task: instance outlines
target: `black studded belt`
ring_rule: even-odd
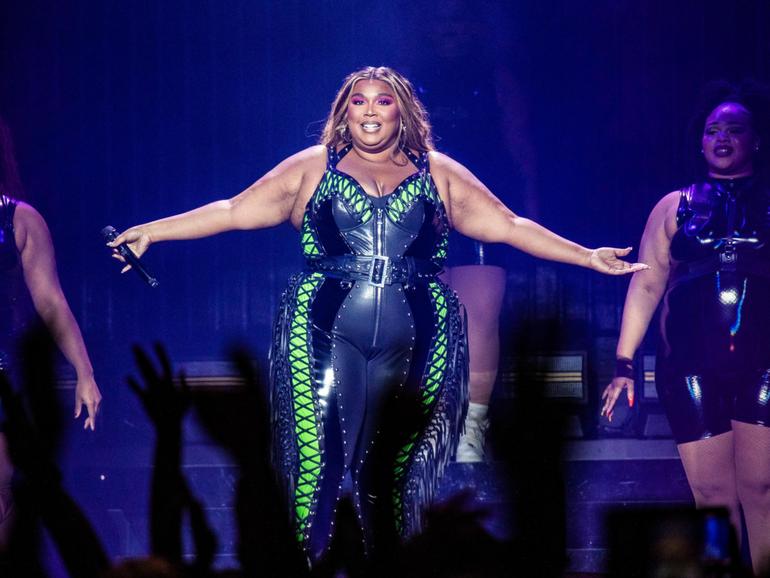
[[[395,283],[412,284],[434,278],[442,271],[441,267],[429,260],[412,257],[394,258],[378,255],[371,256],[349,255],[339,255],[308,259],[308,268],[312,271],[318,271],[342,279],[365,280],[374,286],[381,287]]]

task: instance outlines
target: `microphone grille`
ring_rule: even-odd
[[[107,241],[111,241],[115,239],[118,235],[116,229],[112,226],[108,225],[101,230],[101,234]]]

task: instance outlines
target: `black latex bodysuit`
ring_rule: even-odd
[[[8,370],[10,366],[10,357],[15,345],[15,341],[31,318],[31,308],[23,276],[19,252],[17,248],[13,223],[17,202],[7,196],[0,194],[0,370]]]
[[[421,506],[430,499],[436,482],[455,445],[467,399],[465,338],[459,305],[453,292],[437,278],[446,255],[448,224],[445,210],[429,172],[427,156],[405,151],[416,171],[387,196],[372,197],[351,177],[335,168],[340,159],[351,149],[349,145],[338,152],[329,148],[327,168],[306,208],[300,236],[307,269],[293,278],[283,298],[271,353],[272,398],[276,459],[286,481],[296,534],[311,561],[319,560],[329,546],[337,503],[343,492],[350,492],[361,524],[366,548],[371,550],[374,512],[386,503],[397,531],[407,535],[419,527]],[[423,431],[403,431],[407,424],[380,422],[383,409],[394,393],[405,399],[413,399],[429,424]],[[378,445],[392,442],[378,431],[392,431],[406,440],[384,469],[368,456],[377,453]],[[391,496],[376,495],[383,475],[390,479]]]
[[[683,189],[677,215],[679,228],[672,239],[670,253],[672,265],[661,318],[662,337],[658,354],[656,380],[676,441],[681,444],[731,431],[730,420],[770,426],[770,245],[770,191],[751,178],[729,180],[712,179]]]

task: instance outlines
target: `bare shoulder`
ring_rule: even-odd
[[[314,145],[296,153],[283,162],[289,164],[288,169],[295,177],[293,189],[295,192],[299,201],[303,206],[309,196],[326,169],[327,159],[327,148],[323,145]]]
[[[15,231],[21,230],[33,232],[41,230],[48,232],[47,226],[45,221],[41,214],[32,206],[27,203],[19,201],[14,214],[14,218],[13,222]]]
[[[450,183],[454,181],[453,176],[456,171],[456,165],[460,165],[448,156],[438,151],[432,150],[427,153],[427,157],[431,176],[440,196],[447,207],[449,213],[450,223],[452,219],[452,210],[450,204]]]
[[[45,222],[42,216],[34,207],[27,203],[22,201],[18,201],[15,213],[14,214],[14,226],[29,224],[42,223],[44,224]]]
[[[431,172],[434,176],[436,175],[446,177],[459,174],[464,171],[469,172],[464,166],[447,155],[438,151],[434,150],[428,152],[428,159],[430,164]]]
[[[675,190],[662,197],[656,204],[651,213],[648,221],[650,225],[663,227],[670,239],[676,231],[677,227],[676,222],[676,216],[682,191],[680,190]]]
[[[19,202],[16,208],[13,221],[15,234],[16,243],[19,251],[23,251],[24,248],[30,240],[35,241],[48,239],[50,236],[46,222],[40,213],[32,206],[24,202]]]
[[[322,178],[327,166],[328,154],[326,146],[322,145],[315,145],[305,149],[288,158],[286,162],[294,164],[298,178],[295,182],[293,189],[295,193],[293,206],[291,210],[290,219],[295,228],[299,228],[307,204],[312,195]]]
[[[256,185],[271,185],[279,195],[294,202],[298,198],[305,196],[309,183],[319,179],[326,167],[326,148],[321,145],[315,145],[302,150],[287,157],[257,181]]]
[[[446,196],[450,191],[454,191],[454,197],[459,193],[463,193],[479,185],[478,181],[474,175],[464,166],[447,155],[437,151],[430,151],[428,154],[431,174],[442,196]],[[460,200],[455,197],[454,201]]]
[[[655,205],[650,214],[650,219],[657,219],[655,220],[665,219],[672,215],[675,217],[681,195],[681,191],[677,190],[669,193],[662,197]]]
[[[672,207],[675,211],[678,206],[680,198],[682,194],[682,190],[676,190],[668,193],[661,198],[658,202],[656,206],[669,211]]]
[[[318,144],[320,145],[314,145],[300,151],[288,158],[290,159],[294,159],[298,162],[303,162],[316,163],[320,162],[325,163],[327,156],[327,150],[326,146]]]
[[[314,145],[298,152],[288,157],[277,166],[288,171],[299,171],[303,172],[316,170],[325,168],[327,154],[326,147],[322,145]]]

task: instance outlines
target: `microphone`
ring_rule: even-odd
[[[142,265],[139,258],[124,243],[119,245],[115,248],[118,252],[138,275],[151,287],[156,288],[159,284],[158,280],[150,275]],[[112,242],[117,238],[118,234],[115,228],[111,226],[107,226],[102,229],[101,234],[108,242]]]

